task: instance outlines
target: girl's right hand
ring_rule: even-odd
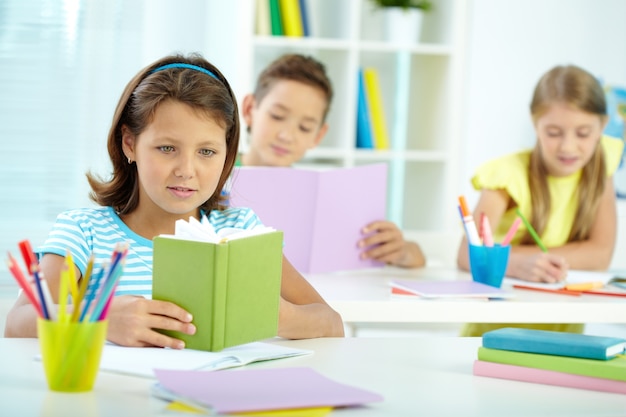
[[[518,263],[516,270],[515,277],[526,281],[552,283],[560,282],[565,279],[569,266],[564,258],[558,255],[543,252],[538,254],[524,256]]]
[[[107,339],[114,343],[125,346],[143,347],[147,346],[166,347],[182,350],[185,346],[183,341],[165,335],[156,331],[155,329],[173,330],[188,334],[194,334],[197,328],[191,323],[192,315],[180,307],[170,302],[146,299],[142,297],[126,295],[113,298],[108,315],[109,321]]]

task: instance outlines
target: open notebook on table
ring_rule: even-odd
[[[219,352],[212,352],[189,349],[178,350],[165,348],[135,347],[126,347],[115,345],[109,343],[105,344],[102,354],[100,365],[100,370],[105,371],[137,376],[155,378],[154,369],[189,370],[202,370],[213,371],[241,366],[255,362],[279,359],[302,355],[313,354],[311,350],[296,349],[263,342],[255,342],[224,349]]]
[[[510,277],[504,277],[503,285],[509,285],[516,288],[545,290],[550,291],[561,291],[577,287],[567,287],[571,285],[576,286],[581,283],[583,286],[576,289],[572,289],[572,293],[595,293],[603,295],[621,295],[626,296],[626,288],[622,286],[624,278],[617,278],[613,272],[573,270],[569,270],[565,281],[557,283],[550,283],[532,282]],[[585,284],[590,284],[589,286],[595,288],[585,288]],[[620,285],[620,279],[622,284]]]

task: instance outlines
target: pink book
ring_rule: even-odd
[[[236,167],[233,173],[229,199],[231,206],[250,207],[265,225],[284,232],[284,255],[302,273],[319,273],[375,267],[383,265],[373,261],[360,259],[361,248],[357,248],[357,242],[364,237],[360,230],[371,221],[386,220],[387,188],[387,164],[371,164],[348,168],[311,169],[284,167]]]
[[[622,394],[626,394],[626,382],[622,381],[599,378],[541,369],[475,360],[473,370],[474,375],[536,383],[582,389]]]
[[[293,367],[291,368],[247,369],[235,371],[189,371],[158,369],[153,370],[159,382],[151,387],[152,394],[163,399],[176,400],[203,410],[219,414],[253,412],[275,410],[291,410],[304,408],[361,406],[373,402],[383,401],[383,397],[379,394],[365,389],[337,382],[308,367]]]

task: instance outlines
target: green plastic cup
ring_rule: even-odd
[[[92,322],[59,322],[39,318],[37,324],[38,334],[43,364],[48,385],[51,390],[62,392],[83,392],[92,390],[98,373],[101,355],[106,338],[108,320]]]

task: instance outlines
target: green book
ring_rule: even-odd
[[[536,354],[505,350],[492,349],[483,347],[479,347],[478,352],[478,359],[483,361],[497,363],[521,366],[531,368],[540,369],[613,380],[626,381],[626,355],[619,355],[611,359],[605,360],[590,359],[573,357],[542,354]]]
[[[184,341],[186,348],[209,351],[218,351],[224,348],[277,336],[279,302],[282,270],[282,256],[283,234],[280,230],[214,243],[158,236],[154,238],[153,271],[153,299],[173,302],[191,313],[196,330],[194,336],[178,332],[161,330],[166,334]]]
[[[284,30],[282,21],[282,17],[280,9],[280,0],[267,0],[269,3],[270,17],[271,31],[272,35],[277,36],[284,36]]]

